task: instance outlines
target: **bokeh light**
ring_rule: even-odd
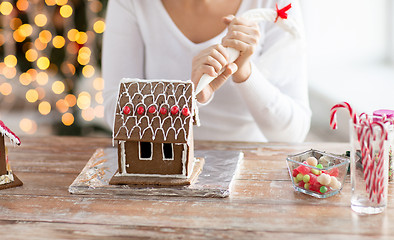
[[[26,50],[25,57],[28,61],[33,62],[37,60],[38,56],[38,52],[34,49],[29,49],[27,52]]]
[[[26,38],[26,37],[22,35],[22,34],[19,30],[18,28],[17,30],[13,32],[13,37],[16,42],[23,42]]]
[[[76,97],[74,97],[76,96],[72,94],[68,94],[65,98],[65,100],[70,108],[71,107],[72,107],[76,105],[77,101]]]
[[[68,3],[68,0],[56,0],[56,4],[60,6],[62,6]]]
[[[38,110],[40,113],[40,114],[44,115],[48,115],[51,111],[51,107],[50,103],[46,101],[42,101],[38,106]]]
[[[42,43],[46,43],[46,44],[50,42],[52,38],[52,34],[51,32],[47,30],[44,30],[40,32],[39,35],[39,39]]]
[[[37,50],[43,50],[47,47],[47,43],[43,43],[38,37],[34,42],[34,45]]]
[[[77,106],[81,109],[85,109],[89,107],[90,107],[91,101],[91,97],[89,93],[87,92],[82,92],[78,95],[77,102]]]
[[[7,67],[12,68],[10,67],[15,67],[17,63],[17,58],[13,55],[9,55],[4,58],[4,63],[5,63]]]
[[[73,11],[72,7],[69,5],[63,5],[60,9],[60,15],[64,18],[68,18],[72,15]]]
[[[99,104],[103,104],[104,100],[103,95],[102,97],[102,92],[101,91],[97,93],[96,93],[95,97],[95,101]]]
[[[79,34],[77,34],[78,38],[76,40],[77,43],[80,44],[84,44],[86,43],[88,39],[88,35],[84,32],[79,32]]]
[[[88,65],[84,66],[82,70],[82,74],[85,76],[83,77],[90,78],[94,75],[95,71],[94,67],[91,65]]]
[[[48,6],[52,6],[56,5],[56,0],[45,0],[45,2]]]
[[[10,15],[13,9],[13,5],[9,2],[7,1],[3,1],[0,5],[0,13],[4,15]]]
[[[12,18],[10,22],[10,28],[13,30],[17,30],[22,24],[22,20],[18,18]]]
[[[46,25],[48,20],[46,16],[43,14],[37,14],[34,19],[35,24],[39,27],[42,27]]]
[[[90,3],[89,7],[92,12],[97,13],[101,11],[103,7],[102,3],[97,0],[92,0],[88,2]]]
[[[26,0],[18,0],[16,4],[16,7],[21,11],[25,11],[27,10],[29,6],[29,2]]]
[[[90,107],[87,108],[82,110],[81,114],[82,118],[86,121],[92,121],[94,119],[95,115],[94,109]]]
[[[60,94],[64,92],[65,88],[65,86],[63,82],[61,81],[55,81],[52,85],[52,91],[56,94]]]
[[[32,76],[28,73],[22,73],[19,77],[19,82],[23,85],[25,86],[29,85],[32,81]]]
[[[95,32],[100,34],[104,32],[105,28],[105,22],[101,20],[99,20],[95,22],[93,26],[93,28]]]
[[[67,101],[63,99],[59,99],[56,103],[56,107],[57,109],[60,113],[64,113],[68,111],[69,107]]]
[[[101,77],[94,79],[93,84],[94,89],[98,91],[100,91],[104,89],[104,82],[103,78],[99,78]]]
[[[2,72],[3,76],[4,76],[8,79],[13,79],[16,75],[17,72],[15,67],[6,67],[8,66],[4,67]]]
[[[65,43],[65,40],[63,36],[55,36],[52,41],[54,47],[56,48],[60,48],[64,47]]]
[[[11,84],[10,84],[7,82],[0,84],[0,93],[5,96],[7,96],[11,94],[13,89],[12,88]]]
[[[78,39],[79,35],[79,31],[76,29],[72,29],[68,31],[67,36],[70,41],[76,41]]]
[[[26,93],[26,97],[27,101],[33,103],[37,101],[38,99],[38,94],[37,90],[33,89],[29,89]]]
[[[34,134],[37,130],[37,123],[33,120],[27,118],[23,118],[19,123],[19,126],[22,131],[28,134]]]
[[[69,126],[73,124],[74,122],[74,116],[70,113],[66,113],[62,115],[62,123],[67,126]]]
[[[22,25],[18,28],[18,30],[20,35],[26,38],[27,37],[28,37],[32,34],[33,30],[33,27],[29,24],[24,24]]]
[[[37,61],[37,65],[39,69],[44,70],[45,70],[49,67],[50,63],[49,59],[46,57],[40,57]]]
[[[41,72],[37,73],[37,75],[36,80],[38,84],[43,86],[47,84],[48,82],[48,78],[49,80],[48,74],[45,72]]]

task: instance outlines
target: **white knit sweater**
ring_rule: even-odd
[[[273,23],[260,23],[261,38],[259,45],[252,58],[252,74],[244,83],[234,83],[231,78],[215,93],[213,98],[208,104],[200,106],[199,111],[201,126],[194,129],[195,139],[208,140],[237,141],[255,141],[260,142],[271,141],[302,142],[309,130],[311,114],[308,97],[307,87],[305,51],[303,42],[294,40],[290,35]],[[119,81],[124,77],[150,79],[176,79],[185,80],[190,79],[191,75],[192,58],[202,50],[214,44],[220,43],[226,31],[205,42],[196,44],[185,37],[172,21],[160,0],[110,0],[108,5],[106,23],[106,30],[104,34],[103,63],[102,67],[105,84],[104,92],[105,116],[108,123],[112,127]],[[237,14],[238,15],[252,8],[274,8],[277,1],[263,0],[243,0]],[[289,16],[294,18],[301,23],[301,18],[297,2],[292,0],[292,7],[289,11]],[[279,7],[287,6],[288,0],[280,1]]]

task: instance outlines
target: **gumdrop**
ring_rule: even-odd
[[[298,175],[299,171],[297,169],[293,169],[292,174],[293,177],[296,177]]]
[[[331,176],[338,177],[339,175],[339,169],[338,168],[334,168],[327,173]]]
[[[317,177],[317,180],[320,184],[325,185],[329,185],[331,181],[331,176],[327,174],[323,173],[321,175]]]
[[[310,157],[309,158],[308,157],[306,161],[309,165],[313,166],[316,166],[318,163],[317,159],[314,157]]]
[[[311,173],[307,174],[310,176],[309,182],[312,186],[313,185],[317,183],[317,176]]]
[[[317,192],[320,192],[320,188],[322,185],[320,183],[316,182],[316,183],[312,185],[312,183],[309,187],[309,190]]]
[[[298,171],[304,175],[309,173],[310,171],[310,167],[304,166],[305,165],[301,165],[295,169],[299,170]]]

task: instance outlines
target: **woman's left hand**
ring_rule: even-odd
[[[226,36],[222,39],[222,45],[225,47],[230,47],[240,51],[240,55],[234,62],[238,67],[238,71],[233,74],[233,81],[239,83],[247,80],[251,73],[251,68],[250,59],[256,48],[260,38],[260,33],[258,24],[247,20],[241,17],[235,17],[232,15],[224,17],[224,21],[228,26],[228,32]]]

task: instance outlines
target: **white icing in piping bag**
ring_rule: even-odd
[[[291,7],[290,3],[289,5],[282,9],[255,9],[250,10],[241,15],[242,17],[250,21],[257,22],[265,21],[270,22],[274,22],[280,26],[283,29],[291,34],[295,38],[299,38],[302,36],[301,31],[296,22],[292,19],[288,19],[285,12]],[[196,95],[204,89],[209,83],[213,81],[216,77],[212,77],[205,73],[201,78],[197,86],[195,91]],[[228,52],[229,59],[229,63],[234,62],[238,57],[240,53],[239,51],[233,48],[225,48]],[[223,68],[218,75],[222,74],[226,68]]]

